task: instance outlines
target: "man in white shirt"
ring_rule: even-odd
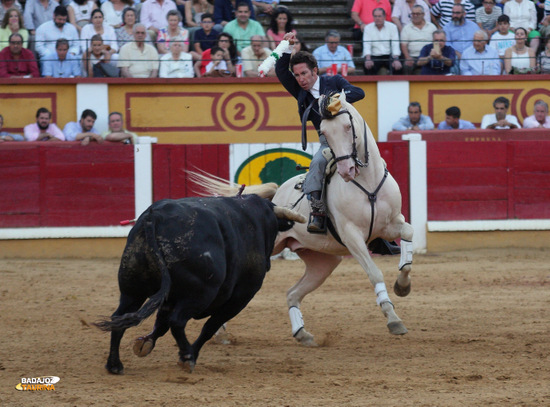
[[[404,74],[420,73],[420,67],[416,67],[416,62],[420,54],[421,49],[432,42],[432,34],[437,29],[434,24],[425,21],[423,7],[418,5],[412,6],[411,23],[404,26],[401,32],[401,50],[404,57]]]
[[[58,39],[63,38],[69,41],[69,55],[76,56],[80,54],[79,36],[77,30],[73,25],[67,22],[68,13],[66,8],[63,6],[57,6],[54,11],[54,17],[52,21],[48,21],[39,26],[36,31],[36,43],[35,48],[42,60],[50,53],[55,53],[55,47]]]
[[[381,8],[375,8],[373,11],[374,22],[367,25],[364,30],[363,35],[363,55],[365,59],[364,68],[366,75],[376,75],[381,68],[386,68],[390,73],[401,73],[402,65],[399,59],[401,51],[400,47],[398,30],[395,24],[386,21],[386,12]]]
[[[511,129],[522,128],[517,119],[514,115],[507,115],[508,108],[510,103],[508,99],[504,97],[499,97],[494,100],[493,105],[495,112],[494,114],[488,114],[484,115],[482,120],[481,127],[483,129]]]

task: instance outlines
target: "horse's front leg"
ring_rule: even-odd
[[[413,257],[413,246],[412,241],[414,229],[409,223],[403,222],[400,229],[401,244],[401,254],[399,266],[400,273],[394,285],[394,291],[396,295],[403,297],[408,295],[411,290],[411,280],[409,275],[411,268]]]
[[[301,302],[305,296],[316,289],[323,284],[326,279],[342,260],[342,256],[331,255],[312,251],[307,249],[296,252],[305,263],[306,267],[304,274],[298,282],[287,291],[287,302],[289,309],[289,315],[292,327],[292,333],[297,341],[306,346],[316,346],[313,335],[305,330],[303,318],[300,308]]]
[[[351,227],[347,227],[345,236],[341,237],[349,251],[365,270],[370,280],[374,287],[375,293],[377,297],[377,302],[387,319],[387,326],[391,334],[400,335],[407,333],[407,329],[395,312],[394,306],[389,297],[381,270],[376,265],[369,254],[367,246],[363,240],[364,238],[361,232]]]

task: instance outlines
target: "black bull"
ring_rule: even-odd
[[[141,215],[130,232],[121,260],[118,276],[121,295],[119,307],[110,318],[96,323],[102,330],[112,331],[110,349],[106,370],[119,375],[124,370],[119,355],[120,342],[126,329],[135,326],[158,310],[157,317],[153,331],[149,335],[137,339],[133,351],[140,356],[145,356],[152,350],[157,339],[170,329],[179,347],[180,364],[192,371],[201,348],[223,324],[238,314],[250,301],[261,287],[266,273],[270,268],[270,258],[277,233],[291,228],[294,222],[288,219],[288,213],[275,215],[275,210],[282,211],[270,202],[255,195],[229,198],[187,198],[176,200],[163,200],[155,203]],[[188,342],[185,332],[186,323],[191,319],[201,319],[210,316],[193,345]],[[293,220],[306,221],[290,215]]]

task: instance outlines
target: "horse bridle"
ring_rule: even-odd
[[[332,116],[333,118],[344,113],[348,114],[350,121],[352,132],[353,137],[352,142],[352,150],[351,154],[341,156],[337,157],[333,157],[336,163],[340,161],[345,160],[350,158],[354,160],[355,164],[360,167],[364,167],[368,166],[369,162],[369,157],[367,141],[366,135],[367,133],[366,123],[363,119],[364,127],[364,132],[363,136],[365,149],[365,162],[363,162],[356,156],[358,155],[356,143],[357,136],[356,133],[352,115],[348,110],[343,110],[338,112]]]
[[[347,110],[341,110],[331,117],[335,117],[346,112],[349,115],[353,137],[351,154],[338,157],[334,157],[335,162],[341,161],[350,158],[360,167],[367,167],[369,163],[369,157],[367,141],[367,134],[366,121],[363,119],[364,127],[364,132],[363,136],[365,149],[365,161],[364,163],[359,160],[357,156],[357,152],[356,141],[357,137],[351,113]],[[370,203],[371,211],[371,220],[369,228],[369,233],[366,242],[370,240],[372,233],[374,222],[375,203],[377,199],[377,195],[388,176],[388,171],[386,167],[384,167],[384,174],[382,179],[376,188],[372,193],[367,190],[356,181],[352,179],[350,182],[359,188],[364,193],[367,195]],[[335,236],[340,243],[343,244],[336,232]]]

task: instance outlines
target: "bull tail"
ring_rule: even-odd
[[[202,196],[236,196],[241,186],[216,176],[203,171],[198,172],[190,171],[186,171],[190,180],[200,187],[202,187],[200,191],[196,190],[192,191]],[[273,183],[266,183],[266,184],[246,186],[243,192],[245,194],[255,194],[267,199],[271,200],[275,194],[278,188],[277,184]]]
[[[147,301],[138,311],[117,316],[113,316],[109,319],[105,319],[99,322],[94,324],[102,330],[106,331],[123,330],[136,326],[149,317],[162,305],[169,293],[171,282],[169,271],[157,241],[156,236],[155,224],[152,206],[149,210],[149,219],[145,220],[145,233],[147,241],[157,259],[161,274],[161,284],[160,289],[147,300]]]

